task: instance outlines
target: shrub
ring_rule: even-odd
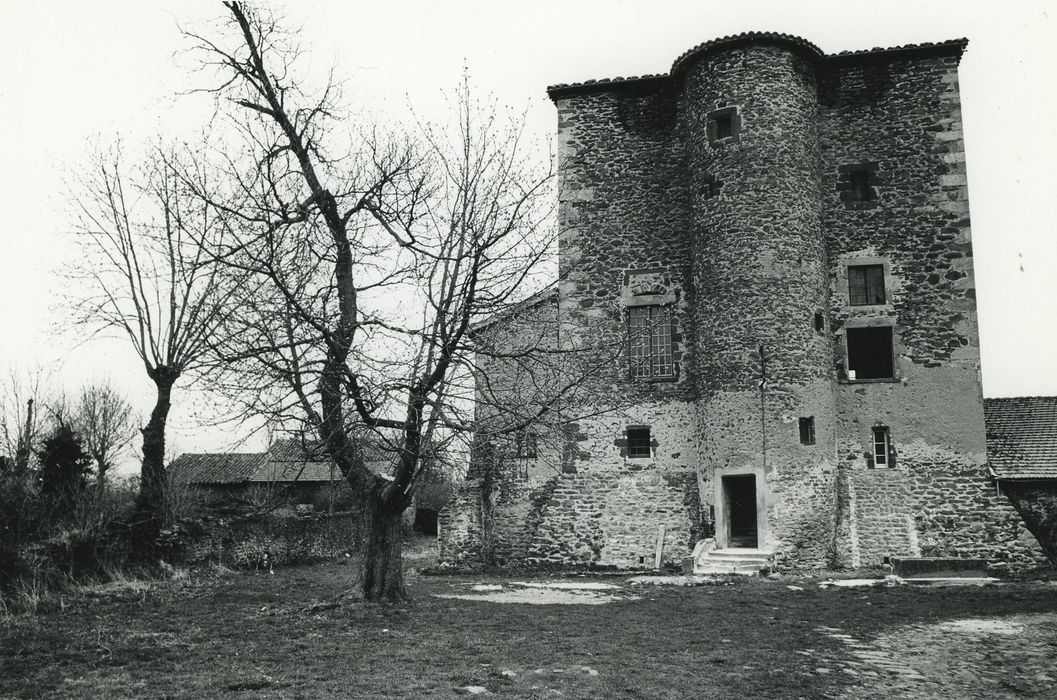
[[[115,482],[108,489],[90,488],[70,492],[68,498],[61,501],[62,509],[56,510],[57,499],[41,497],[30,480],[15,482],[8,478],[0,486],[0,579],[5,585],[0,594],[9,597],[28,587],[57,588],[68,582],[102,574],[107,566],[124,566],[128,555],[127,515],[134,501],[135,493],[129,485]]]
[[[41,464],[37,474],[40,496],[45,499],[51,512],[51,520],[58,520],[66,517],[86,490],[87,478],[93,460],[84,450],[80,438],[72,428],[61,422],[45,440],[37,454]]]
[[[315,493],[312,502],[316,510],[320,512],[340,512],[352,510],[355,504],[355,495],[348,483],[342,480],[333,484],[327,484],[323,486]]]
[[[185,481],[169,479],[166,490],[163,519],[163,525],[169,526],[184,520],[196,518],[202,515],[206,507],[207,498],[199,489]]]

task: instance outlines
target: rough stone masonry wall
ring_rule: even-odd
[[[528,561],[539,564],[577,565],[592,564],[622,568],[652,567],[660,528],[664,527],[663,563],[678,563],[691,552],[697,536],[691,525],[696,507],[696,477],[693,471],[662,472],[637,464],[629,464],[622,469],[592,474],[562,474],[548,490],[547,497],[533,503],[534,512],[527,522],[539,522],[531,534],[527,555]]]
[[[660,525],[665,527],[663,561],[674,564],[688,555],[707,527],[700,509],[693,459],[695,435],[693,406],[677,402],[667,405],[642,405],[584,419],[569,428],[566,461],[557,465],[544,442],[539,459],[526,461],[506,458],[488,472],[482,501],[481,560],[500,565],[582,566],[595,565],[634,568],[652,565]],[[650,425],[653,442],[651,458],[632,458],[627,455],[626,425]]]
[[[988,559],[998,571],[1015,571],[1045,563],[1045,555],[1020,516],[987,473],[980,470],[979,464],[958,454],[940,450],[919,441],[902,447],[911,481],[913,516],[921,556],[951,556]]]
[[[960,48],[951,46],[939,55],[877,55],[833,60],[818,72],[825,231],[832,279],[830,315],[835,340],[832,364],[838,377],[838,454],[858,497],[858,514],[841,503],[842,517],[857,517],[858,542],[850,538],[848,524],[839,524],[838,547],[859,553],[865,565],[886,554],[980,556],[1011,566],[1026,565],[1037,558],[1012,507],[995,496],[994,484],[987,475],[974,276],[957,71]],[[896,378],[892,381],[848,382],[845,374],[846,328],[865,325],[890,325],[893,330]],[[848,264],[884,264],[886,304],[870,306],[849,306]],[[888,426],[895,449],[897,471],[904,475],[853,473],[871,468],[873,425]],[[865,167],[873,197],[870,201],[848,201],[848,171]],[[887,492],[863,498],[866,486]]]
[[[484,535],[481,502],[482,502],[480,481],[475,478],[469,478],[456,486],[452,497],[438,515],[438,533],[439,559],[441,563],[461,567],[469,567],[485,563],[483,548]]]
[[[975,295],[957,78],[958,46],[810,60],[778,39],[720,48],[684,65],[673,79],[587,88],[557,96],[561,155],[559,320],[564,347],[594,348],[608,357],[591,388],[610,417],[580,420],[567,432],[558,474],[529,476],[527,483],[480,482],[482,510],[463,521],[464,542],[480,541],[478,551],[513,560],[527,552],[560,561],[607,561],[605,541],[618,531],[602,529],[610,501],[603,485],[628,478],[630,500],[611,502],[624,509],[637,497],[660,521],[686,519],[686,543],[710,528],[723,474],[757,470],[766,484],[766,543],[779,550],[779,565],[793,569],[870,562],[888,552],[983,556],[1017,566],[1037,559],[1011,506],[996,498],[986,470]],[[679,370],[674,381],[630,382],[624,341],[627,301],[637,279],[650,279],[675,310],[674,348]],[[849,383],[844,373],[846,327],[880,324],[894,327],[895,380]],[[849,306],[847,264],[884,264],[887,303],[870,307]],[[620,455],[619,437],[628,424],[651,424],[660,444],[644,468]],[[710,110],[732,106],[740,110],[740,137],[718,147],[705,141]],[[870,472],[871,426],[888,426],[896,449],[896,469],[884,474]],[[652,504],[673,503],[679,474],[701,470],[696,503],[684,493],[685,514]],[[849,202],[849,172],[866,168],[873,201]],[[816,445],[799,445],[795,421],[804,414],[816,417]],[[637,561],[638,540],[624,539],[612,561]],[[825,309],[824,331],[816,334],[812,317]]]
[[[829,339],[814,328],[815,314],[827,307],[828,275],[821,224],[817,89],[812,62],[797,49],[767,42],[713,51],[686,67],[679,112],[679,132],[687,151],[693,185],[693,270],[699,417],[704,442],[700,458],[702,498],[714,511],[722,507],[722,477],[734,474],[755,473],[766,513],[759,530],[760,546],[776,550],[780,567],[821,568],[828,564],[834,523],[835,479],[831,448],[834,422]],[[710,121],[717,109],[736,109],[739,130],[733,139],[716,141]],[[813,416],[817,441],[812,445],[800,444],[797,418]],[[707,182],[719,183],[718,192],[703,185]],[[718,534],[721,545],[725,535],[720,521]]]
[[[480,535],[474,535],[473,517],[453,518],[458,504],[449,505],[448,527],[442,518],[442,556],[468,559],[466,544],[478,537],[480,558],[490,561],[639,566],[640,558],[653,553],[659,525],[666,524],[666,558],[673,561],[689,554],[700,522],[691,451],[678,443],[696,435],[694,409],[684,402],[693,389],[688,375],[692,332],[688,306],[688,238],[686,232],[682,164],[670,141],[671,94],[644,91],[579,95],[558,104],[561,149],[559,316],[562,350],[587,349],[591,355],[579,364],[592,370],[584,388],[538,425],[542,455],[528,464],[510,460],[502,436],[495,437],[490,462],[470,469],[481,485]],[[644,292],[662,298],[674,311],[673,346],[677,375],[660,382],[631,382],[627,357],[626,325],[629,296]],[[625,432],[627,425],[651,425],[659,450],[651,460],[630,460],[626,455]],[[523,404],[523,380],[508,361],[495,360],[487,371],[492,386],[503,386],[513,405]],[[514,348],[533,332],[528,317],[505,321],[495,341]],[[680,405],[658,413],[643,408],[671,400]]]
[[[910,481],[904,471],[899,469],[846,469],[841,471],[847,482],[847,500],[850,528],[847,557],[838,563],[853,567],[881,565],[887,556],[921,556],[921,551],[917,540],[910,502]]]
[[[838,568],[881,565],[887,556],[963,557],[988,559],[998,571],[1013,571],[1038,565],[1044,562],[1043,551],[1020,515],[1010,508],[1005,494],[999,492],[990,478],[980,473],[978,466],[955,453],[942,454],[922,442],[901,447],[894,469],[868,468],[864,462],[840,469],[843,479],[842,500],[848,516],[841,540],[842,555],[836,563]]]
[[[624,401],[689,398],[692,390],[690,357],[692,337],[689,279],[689,239],[686,221],[684,159],[671,138],[673,96],[668,90],[594,92],[557,100],[560,159],[559,221],[559,297],[563,347],[593,348],[607,360],[597,368],[597,392],[614,397],[616,405]],[[678,372],[676,381],[630,382],[626,350],[627,301],[638,274],[655,279],[674,310],[673,347]]]
[[[1003,482],[1002,487],[1003,492],[1010,500],[1040,545],[1052,565],[1057,566],[1057,480],[1045,481]]]

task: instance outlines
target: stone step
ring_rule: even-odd
[[[765,550],[742,548],[728,548],[724,549],[717,549],[707,552],[705,556],[714,558],[738,560],[760,560],[769,561],[772,557],[772,553]]]
[[[757,570],[771,567],[771,562],[767,560],[730,560],[704,558],[696,562],[698,566],[733,567],[749,568]]]
[[[977,559],[946,557],[892,557],[891,562],[894,575],[904,579],[913,579],[920,578],[933,579],[962,577],[971,578],[982,578],[988,576],[988,561],[983,559]]]
[[[765,567],[750,563],[724,563],[718,562],[714,563],[705,561],[698,564],[694,569],[694,574],[705,575],[746,575],[751,576],[758,575],[759,571]]]
[[[696,574],[715,575],[737,574],[742,575],[757,575],[760,570],[768,568],[772,565],[773,553],[769,551],[755,548],[730,547],[722,549],[707,549],[710,545],[714,546],[711,540],[702,540],[697,543],[693,555],[685,564],[686,570]]]

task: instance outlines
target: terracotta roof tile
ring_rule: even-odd
[[[341,480],[340,471],[336,471],[332,478],[331,462],[316,451],[316,443],[309,443],[306,447],[296,438],[274,442],[267,453],[191,453],[182,455],[171,463],[168,470],[170,477],[180,483],[211,484],[268,483],[298,481],[303,482],[328,482],[333,478]],[[364,448],[363,458],[368,469],[375,473],[384,474],[389,472],[393,461],[391,452],[376,444],[372,444]]]
[[[990,468],[997,479],[1057,479],[1057,397],[1015,397],[985,399],[984,404],[987,435],[987,449]]]
[[[170,464],[167,471],[170,478],[179,483],[220,484],[230,484],[247,482],[261,464],[265,455],[261,453],[188,453],[180,456]]]

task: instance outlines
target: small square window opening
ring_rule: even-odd
[[[878,468],[890,468],[894,466],[891,451],[891,442],[889,429],[884,426],[877,426],[872,429],[873,435],[873,452],[874,466]]]
[[[865,202],[874,200],[874,192],[870,185],[870,172],[866,169],[849,171],[850,197],[851,201],[856,201]]]
[[[733,134],[733,117],[729,114],[715,116],[715,137],[717,140],[731,137]]]
[[[886,300],[884,270],[884,266],[879,264],[873,265],[848,266],[849,301],[852,306],[884,304]]]
[[[519,458],[536,459],[537,455],[537,435],[531,432],[518,431],[515,442],[516,452],[516,456]]]
[[[650,430],[648,427],[644,428],[629,428],[627,430],[627,454],[629,458],[648,458],[652,456],[650,440]]]
[[[711,145],[718,146],[738,141],[741,126],[741,122],[736,105],[718,108],[707,115],[706,128],[707,136]]]
[[[892,326],[871,326],[873,327],[847,328],[848,378],[858,380],[894,378],[894,372]]]
[[[807,445],[811,445],[815,444],[815,427],[814,417],[799,417],[799,435],[801,444]]]

